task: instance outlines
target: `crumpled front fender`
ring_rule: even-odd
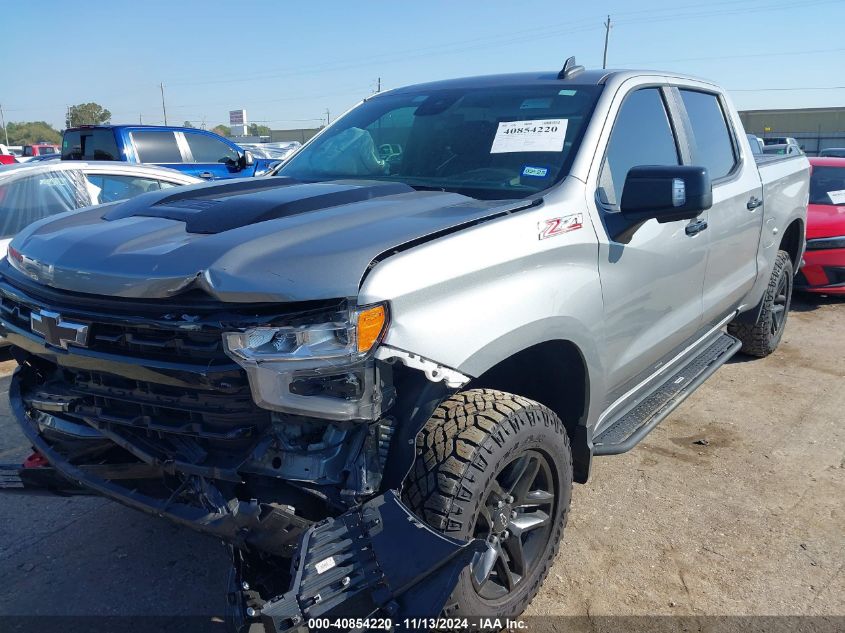
[[[438,617],[456,585],[460,573],[485,546],[483,541],[476,539],[464,542],[443,535],[426,526],[402,504],[395,492],[388,492],[336,518],[317,523],[305,532],[291,566],[291,583],[288,591],[264,601],[251,579],[241,554],[236,551],[233,600],[240,613],[235,616],[242,631],[260,620],[268,632],[308,631],[308,622],[316,618],[331,621],[337,618],[389,618],[396,622],[405,618]]]

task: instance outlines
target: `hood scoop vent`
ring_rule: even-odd
[[[388,196],[412,193],[414,189],[403,183],[364,181],[338,181],[304,184],[290,179],[270,177],[266,179],[257,178],[248,183],[241,181],[219,185],[202,185],[185,189],[175,194],[152,193],[143,195],[115,207],[102,216],[104,220],[111,221],[131,217],[151,217],[175,220],[186,223],[186,232],[197,234],[216,234],[262,222]]]

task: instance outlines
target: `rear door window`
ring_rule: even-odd
[[[61,152],[63,160],[104,160],[113,161],[122,159],[115,138],[114,131],[110,129],[85,129],[83,130],[70,130],[64,133]]]
[[[87,180],[99,190],[98,200],[100,204],[128,199],[147,192],[160,190],[160,181],[156,179],[118,174],[86,174]]]
[[[157,164],[168,163],[183,163],[181,152],[173,131],[137,131],[130,134],[140,162]]]
[[[680,165],[676,142],[664,102],[659,88],[644,88],[636,91],[627,96],[619,111],[612,131],[600,177],[600,193],[604,203],[617,206],[621,200],[625,180],[630,169],[636,166],[649,165]]]
[[[185,132],[184,134],[193,157],[193,162],[200,163],[226,163],[232,161],[237,161],[239,157],[238,152],[231,146],[219,139],[209,135],[199,133]]]
[[[717,95],[698,91],[681,89],[680,93],[692,128],[694,142],[693,163],[708,168],[712,180],[724,177],[732,171],[737,161],[734,146],[725,116]]]

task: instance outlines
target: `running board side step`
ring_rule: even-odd
[[[593,455],[614,455],[623,453],[632,449],[682,402],[740,349],[742,345],[741,341],[728,334],[722,332],[697,355],[693,357],[669,376],[651,392],[639,398],[606,429],[593,439]]]

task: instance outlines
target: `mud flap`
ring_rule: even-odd
[[[303,536],[291,567],[291,585],[288,591],[265,602],[261,601],[236,564],[236,582],[241,594],[239,602],[243,615],[240,624],[243,631],[260,620],[266,632],[308,632],[309,621],[320,618],[322,627],[342,631],[330,623],[335,619],[376,617],[389,618],[394,622],[413,617],[434,617],[439,615],[457,583],[460,572],[469,564],[475,554],[485,548],[483,540],[459,541],[443,535],[422,524],[401,502],[393,490],[336,518],[315,524]]]

